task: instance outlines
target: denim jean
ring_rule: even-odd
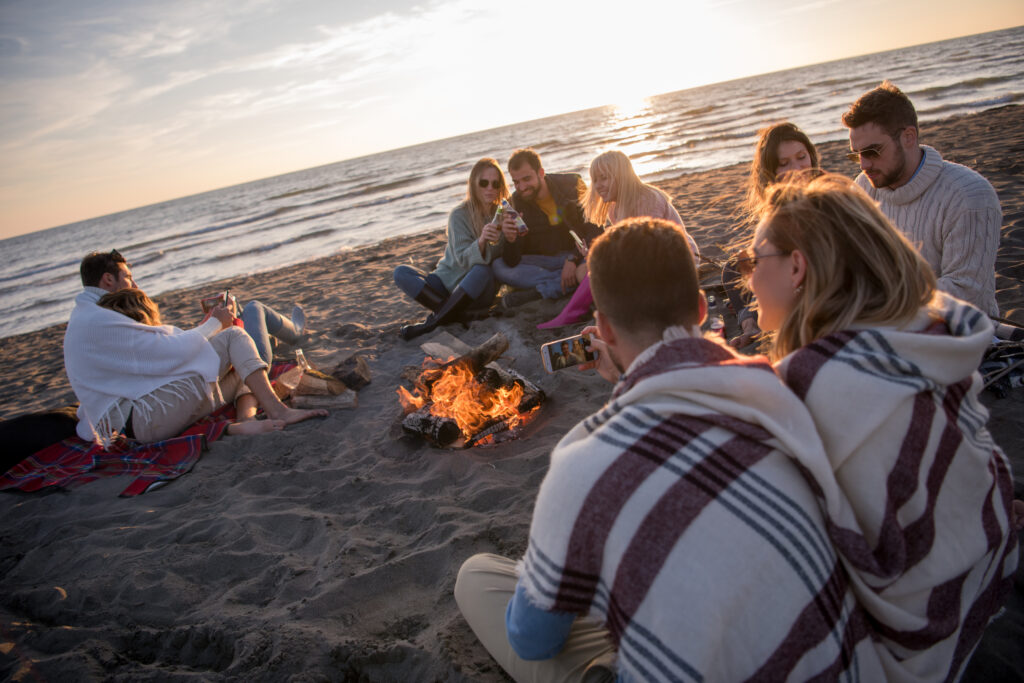
[[[508,266],[502,259],[496,259],[492,265],[495,276],[500,282],[517,288],[530,289],[536,289],[546,299],[558,299],[568,292],[563,291],[561,274],[566,260],[572,256],[571,252],[563,252],[556,255],[545,255],[531,254],[523,255],[519,264],[513,267]]]
[[[498,289],[490,266],[481,264],[473,266],[458,284],[472,299],[471,308],[488,307],[492,302]],[[415,300],[425,286],[427,286],[446,299],[451,294],[440,279],[434,273],[426,274],[410,266],[400,265],[394,271],[394,282],[408,297]]]
[[[275,310],[257,301],[250,301],[243,310],[240,316],[245,330],[253,340],[260,358],[268,364],[272,362],[273,356],[270,337],[274,336],[287,343],[294,343],[299,340],[294,333],[290,318],[287,318]]]

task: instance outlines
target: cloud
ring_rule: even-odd
[[[89,66],[74,74],[52,78],[28,78],[12,82],[5,79],[0,96],[0,148],[16,148],[36,143],[39,139],[59,134],[63,134],[89,127],[103,113],[116,103],[118,93],[131,84],[131,78],[108,64],[101,62]]]
[[[817,11],[829,6],[839,3],[842,0],[813,0],[810,2],[805,2],[787,7],[780,10],[780,14],[791,15],[808,12]]]

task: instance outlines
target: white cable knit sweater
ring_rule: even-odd
[[[925,156],[923,166],[909,183],[896,189],[874,188],[862,172],[855,181],[870,197],[878,202],[882,211],[906,236],[932,267],[938,279],[938,288],[975,306],[989,315],[999,315],[995,297],[995,261],[1000,239],[1002,214],[998,198],[991,184],[978,173],[964,166],[943,160],[935,149],[921,145]]]
[[[151,326],[138,323],[117,312],[98,306],[97,302],[106,291],[88,286],[76,298],[64,339],[65,368],[72,388],[79,401],[77,433],[81,439],[107,443],[112,433],[123,426],[125,415],[120,416],[116,425],[111,422],[111,413],[123,399],[134,401],[167,384],[198,374],[208,383],[218,380],[220,358],[207,340],[222,328],[214,317],[192,330],[184,331],[169,325]]]

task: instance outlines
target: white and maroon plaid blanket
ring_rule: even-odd
[[[606,624],[618,649],[617,673],[623,681],[732,681],[756,678],[763,680],[881,680],[883,675],[863,611],[858,607],[827,536],[816,498],[790,456],[794,450],[822,458],[818,439],[803,405],[783,386],[765,359],[741,358],[709,340],[668,336],[633,362],[607,406],[575,427],[557,446],[538,496],[521,578],[529,599],[542,609],[593,615]]]
[[[777,370],[810,411],[830,462],[801,460],[824,506],[829,535],[852,579],[858,601],[868,610],[889,681],[937,681],[957,678],[988,622],[1003,604],[1017,563],[1016,536],[1008,530],[1012,485],[1008,461],[986,430],[987,410],[979,403],[980,380],[976,368],[991,337],[992,326],[984,314],[944,293],[906,329],[861,329],[829,335],[795,352],[781,362]]]

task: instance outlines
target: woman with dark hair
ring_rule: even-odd
[[[747,190],[747,209],[750,214],[754,214],[759,208],[764,198],[766,188],[789,172],[819,168],[819,158],[815,147],[806,134],[791,122],[781,122],[760,130],[754,158],[751,164]]]
[[[782,183],[769,188],[747,256],[738,261],[757,299],[759,324],[774,335],[769,354],[783,380],[806,405],[823,443],[825,459],[799,462],[818,495],[834,547],[842,559],[859,602],[868,611],[889,680],[957,680],[990,618],[997,613],[1010,588],[1018,559],[1012,519],[1013,486],[1008,462],[986,428],[987,412],[979,400],[982,382],[976,369],[992,335],[992,323],[981,311],[936,289],[936,278],[927,262],[851,180],[827,174],[807,181]]]
[[[467,308],[489,307],[498,289],[489,264],[501,253],[502,238],[500,227],[492,222],[498,207],[510,194],[500,166],[493,158],[484,158],[474,164],[468,181],[466,199],[449,214],[446,251],[433,272],[426,274],[407,265],[398,266],[394,272],[395,284],[408,296],[433,311],[422,323],[403,327],[400,334],[406,340],[428,332],[440,325],[455,320]]]
[[[758,138],[748,180],[745,204],[745,212],[749,217],[755,214],[763,201],[766,188],[791,172],[819,168],[819,158],[815,147],[806,134],[793,123],[781,122],[758,131]],[[756,314],[750,308],[751,298],[749,292],[742,289],[739,273],[729,264],[723,271],[723,285],[737,316],[742,333],[729,341],[734,348],[746,347],[760,331],[757,325]]]

